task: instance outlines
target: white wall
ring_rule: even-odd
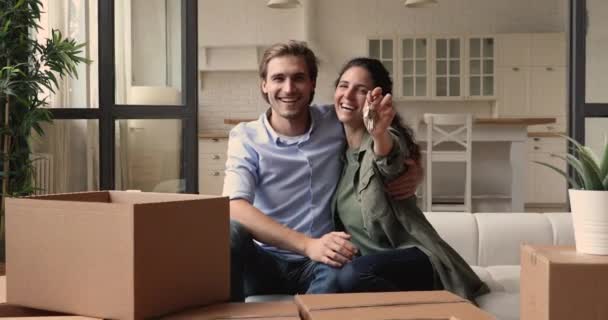
[[[321,71],[317,85],[316,102],[331,102],[333,94],[333,83],[341,64],[353,57],[366,55],[366,37],[379,35],[432,34],[469,34],[536,32],[567,32],[567,0],[439,0],[439,4],[432,8],[412,9],[405,8],[402,0],[301,0],[302,7],[289,10],[268,9],[265,0],[199,0],[199,46],[230,46],[246,44],[263,45],[294,39],[312,41],[313,47],[322,58]],[[251,100],[251,91],[247,88],[259,86],[255,70],[250,72],[251,76],[244,76],[237,72],[205,72],[202,77],[203,83],[200,98],[200,131],[210,130],[206,117],[221,119],[227,117],[233,108],[246,112],[258,113],[267,106],[261,99]],[[431,109],[435,112],[452,111],[467,111],[482,115],[490,115],[492,105],[487,102],[399,102],[400,112],[411,118],[422,112]],[[220,111],[208,109],[210,103],[222,103],[214,99],[211,91],[206,89],[229,91],[233,97],[239,96],[243,99],[234,98],[233,103]],[[222,84],[208,84],[216,78],[220,78],[226,86],[232,87],[236,81],[226,81],[232,77],[241,84],[232,88],[221,89]],[[310,25],[306,25],[308,15],[313,17]]]

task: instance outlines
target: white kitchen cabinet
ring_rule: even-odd
[[[409,38],[400,38],[399,57],[400,82],[395,83],[400,83],[399,90],[395,90],[403,99],[413,98],[417,99],[429,97],[431,85],[430,80],[430,68],[429,64],[430,58],[430,44],[428,39],[424,37],[413,37]]]
[[[466,56],[466,67],[465,71],[467,88],[465,96],[471,98],[493,98],[495,94],[495,41],[493,37],[467,37]]]
[[[462,96],[462,80],[463,76],[462,67],[463,48],[462,43],[462,39],[458,37],[437,37],[433,39],[434,46],[433,47],[434,70],[433,75],[434,93],[434,97],[439,98],[454,97],[458,97]]]
[[[562,66],[532,66],[530,69],[530,95],[529,107],[530,115],[537,116],[564,116],[566,113],[566,103],[567,79],[566,68]]]
[[[567,181],[563,176],[551,169],[534,162],[538,161],[550,164],[565,171],[567,167],[565,161],[559,158],[551,156],[554,154],[565,157],[567,145],[564,139],[557,137],[534,137],[528,139],[528,157],[529,161],[528,168],[528,180],[526,194],[526,201],[528,204],[551,205],[564,205],[567,201]]]
[[[199,194],[217,195],[221,195],[222,191],[225,174],[225,170],[226,156],[228,144],[228,138],[199,138]]]
[[[560,117],[565,118],[567,101],[566,95],[567,89],[567,77],[565,65],[565,40],[562,34],[549,33],[547,34],[507,34],[499,36],[498,71],[498,95],[497,104],[499,116],[507,116]],[[551,125],[532,129],[536,131],[565,131],[565,126],[557,126]]]
[[[388,37],[384,38],[372,38],[368,39],[368,53],[369,57],[379,59],[389,72],[393,79],[395,79],[395,68],[394,70],[395,62],[395,47],[393,38]]]

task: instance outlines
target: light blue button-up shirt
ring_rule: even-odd
[[[283,138],[273,130],[265,113],[260,116],[258,120],[237,125],[230,133],[223,194],[231,199],[243,199],[249,201],[255,207],[276,221],[294,230],[315,238],[319,237],[333,230],[333,222],[331,216],[331,200],[341,173],[341,156],[344,150],[345,140],[342,127],[337,118],[333,106],[310,106],[311,124],[309,131],[296,140]],[[260,243],[263,248],[290,258],[300,258],[300,255]]]

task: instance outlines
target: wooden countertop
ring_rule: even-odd
[[[217,132],[209,131],[205,131],[203,132],[199,132],[198,134],[198,138],[218,139],[219,138],[228,138],[228,133],[224,132]]]
[[[556,122],[556,118],[475,118],[474,121],[475,124],[481,124],[504,125],[535,125],[555,123]],[[256,120],[254,119],[224,119],[224,124],[235,125],[241,122],[246,122]]]

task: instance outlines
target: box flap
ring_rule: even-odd
[[[84,192],[66,193],[60,194],[44,195],[25,197],[27,199],[54,200],[74,201],[87,202],[110,202],[110,195],[108,191],[96,191],[94,192]]]
[[[579,265],[592,264],[596,265],[599,264],[608,264],[608,256],[586,254],[577,252],[574,246],[536,246],[526,245],[522,248],[530,254],[534,255],[536,259],[544,259],[548,261],[552,264],[575,264]]]
[[[296,295],[295,300],[298,305],[303,307],[308,311],[327,310],[347,308],[357,308],[381,306],[399,306],[429,304],[436,304],[462,302],[468,302],[468,301],[454,294],[447,291],[414,291],[410,292],[394,292],[372,293],[325,294],[305,295]]]
[[[193,194],[162,193],[146,192],[113,191],[109,192],[110,201],[113,203],[136,204],[141,203],[155,203],[170,202],[194,200],[224,198],[228,197]]]
[[[229,303],[219,304],[211,306],[187,310],[170,316],[164,317],[164,319],[175,320],[187,319],[190,320],[203,320],[236,319],[271,319],[275,320],[290,319],[299,319],[298,310],[296,306],[293,302],[270,302],[266,303]]]

